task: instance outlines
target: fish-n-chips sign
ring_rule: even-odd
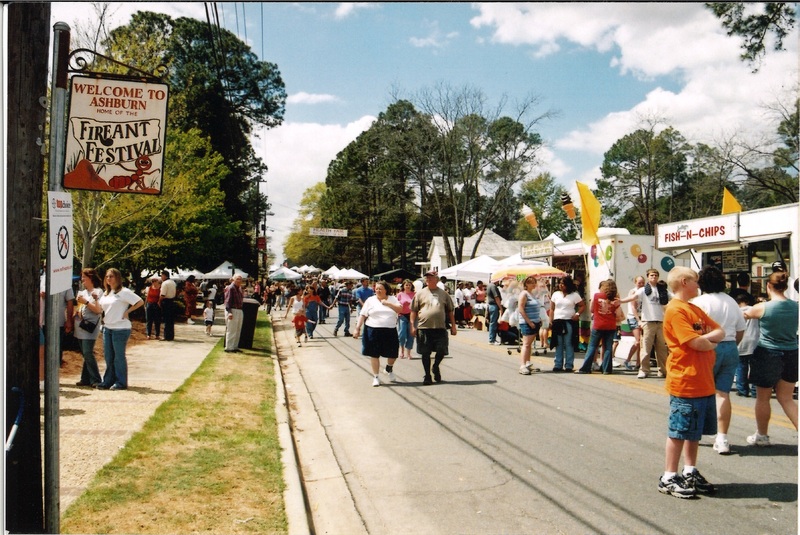
[[[64,188],[146,194],[160,194],[162,190],[168,95],[167,84],[80,76],[74,76],[71,81],[69,120],[66,145]]]

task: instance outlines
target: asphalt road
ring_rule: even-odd
[[[372,388],[369,360],[360,354],[360,341],[332,336],[332,322],[318,327],[318,336],[298,349],[288,320],[276,321],[276,334],[289,397],[299,460],[308,496],[310,514],[316,533],[425,534],[448,533],[662,533],[667,534],[758,533],[797,534],[798,501],[797,433],[773,400],[772,448],[747,447],[745,437],[754,432],[753,400],[735,396],[730,438],[733,454],[722,457],[712,450],[712,437],[701,441],[698,468],[719,489],[716,495],[686,501],[658,493],[657,481],[663,470],[668,400],[661,379],[638,380],[632,372],[584,375],[550,373],[552,358],[534,357],[535,365],[545,371],[528,376],[519,375],[517,353],[508,356],[507,347],[489,346],[485,332],[462,330],[450,339],[451,354],[442,365],[443,384],[423,386],[420,359],[396,361],[397,383]]]

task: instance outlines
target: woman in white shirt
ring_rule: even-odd
[[[577,323],[585,307],[585,302],[578,293],[576,285],[570,276],[565,276],[559,283],[558,290],[551,297],[550,315],[552,332],[551,336],[556,340],[554,372],[573,372],[574,362],[573,330],[577,327]]]
[[[99,276],[94,268],[84,268],[81,272],[81,280],[85,289],[78,292],[76,299],[78,304],[74,325],[73,333],[80,343],[82,355],[84,359],[80,381],[75,384],[78,386],[95,386],[102,382],[94,350],[97,338],[100,332],[99,324],[101,319],[102,309],[98,301],[103,296],[102,283]],[[94,329],[90,328],[93,323]]]
[[[127,363],[125,352],[132,326],[129,315],[133,311],[143,306],[144,302],[137,294],[122,285],[122,276],[119,270],[115,268],[109,268],[106,273],[104,283],[105,292],[100,299],[99,303],[104,313],[103,322],[104,355],[106,364],[106,370],[101,384],[97,385],[97,389],[124,390],[128,388]]]
[[[389,360],[384,370],[390,382],[395,382],[396,378],[393,372],[393,365],[397,358],[399,341],[397,329],[398,314],[402,312],[402,305],[395,296],[391,295],[390,285],[384,281],[378,281],[375,286],[375,294],[367,299],[361,308],[357,325],[353,334],[353,338],[359,338],[362,326],[365,326],[364,336],[362,340],[362,354],[371,357],[371,363],[373,374],[373,387],[380,386],[379,371],[381,355]]]

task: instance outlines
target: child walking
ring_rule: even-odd
[[[214,314],[215,312],[212,300],[207,300],[204,307],[203,312],[203,317],[204,321],[205,329],[207,336],[211,336],[211,332],[212,326],[214,322]]]
[[[696,468],[699,442],[703,434],[716,435],[717,429],[714,370],[716,345],[725,337],[725,331],[700,308],[688,302],[698,295],[698,274],[686,267],[675,267],[668,274],[668,285],[674,296],[666,307],[663,326],[665,340],[670,351],[670,357],[667,361],[665,387],[670,396],[670,412],[665,452],[665,471],[659,481],[658,488],[659,492],[681,498],[693,498],[699,493],[709,494],[715,492],[715,487],[704,478]],[[681,452],[684,457],[684,468],[682,474],[677,473]]]
[[[306,337],[307,342],[306,327],[306,323],[308,319],[305,314],[305,309],[301,306],[296,309],[292,322],[295,328],[295,334],[298,347],[301,346],[301,342],[300,337],[302,336]]]

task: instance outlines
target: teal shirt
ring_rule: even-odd
[[[759,322],[760,332],[759,346],[769,349],[780,350],[798,350],[798,339],[797,335],[798,325],[798,302],[788,299],[786,300],[769,301],[765,303],[764,314]]]

